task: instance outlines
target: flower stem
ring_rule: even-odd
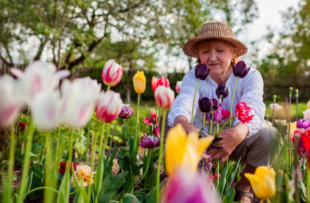
[[[74,133],[72,128],[71,130],[70,136],[69,147],[69,154],[67,162],[66,170],[66,174],[68,171],[69,175],[65,176],[67,177],[66,183],[67,183],[66,187],[66,191],[69,191],[65,194],[67,195],[68,193],[68,197],[65,198],[67,199],[69,198],[69,194],[70,178],[70,173],[71,167],[72,163],[71,165],[72,156],[73,140],[73,135]]]
[[[149,149],[149,154],[148,152],[149,159],[148,160],[147,167],[143,175],[133,188],[136,188],[138,185],[143,179],[147,173],[149,168],[151,156],[152,156],[152,149]]]
[[[205,121],[206,113],[203,113],[203,124],[202,129],[204,132],[205,125]]]
[[[110,154],[112,146],[113,135],[114,135],[116,127],[117,127],[118,121],[120,119],[116,119],[116,121],[113,131],[110,142],[109,150],[108,157],[110,157]]]
[[[34,125],[33,121],[31,121],[27,138],[25,153],[23,161],[22,178],[21,176],[20,188],[18,196],[18,203],[22,203],[24,199],[24,194],[26,190],[27,181],[29,168],[30,156],[31,149],[33,136],[34,130]]]
[[[102,127],[102,132],[100,137],[99,150],[99,158],[101,156],[102,150],[103,141],[104,133],[105,124],[103,122]]]
[[[193,101],[192,107],[191,118],[191,124],[193,124],[193,116],[194,112],[195,100],[197,91],[199,86],[200,80],[199,78],[195,91]]]
[[[52,176],[50,175],[54,173],[53,172],[51,169],[52,161],[52,154],[53,154],[51,146],[53,145],[50,142],[50,133],[48,132],[46,133],[45,142],[45,149],[46,156],[45,154],[46,159],[45,164],[45,187],[49,188],[53,187],[54,178],[53,174]],[[52,190],[45,189],[44,192],[44,202],[49,203],[53,201],[54,193]]]
[[[291,127],[290,129],[291,123],[290,117],[291,115],[291,104],[292,92],[293,88],[292,87],[288,88],[290,89],[289,96],[289,114],[288,118],[289,124],[288,136],[289,148],[289,162],[290,172],[292,168],[291,157],[291,142],[289,141],[290,139],[290,131]]]
[[[107,89],[108,92],[110,90],[110,86],[108,86]]]
[[[92,134],[92,139],[91,154],[91,175],[94,170],[94,161],[95,151],[95,147],[97,140],[97,135],[95,132],[93,136]],[[92,187],[88,187],[88,197],[87,202],[90,202],[91,199]]]
[[[231,101],[230,112],[230,118],[232,118],[232,108],[234,96],[237,83],[238,83],[239,77],[237,77],[237,79],[235,83],[234,89],[232,95]],[[230,120],[230,124],[229,128],[231,128],[232,122],[232,120]]]
[[[132,157],[136,157],[135,156],[138,151],[139,142],[138,138],[138,134],[137,129],[139,121],[139,110],[140,98],[140,94],[138,94],[137,109],[137,116],[135,128],[134,143],[134,148]]]
[[[294,146],[294,168],[296,172],[295,175],[295,186],[296,190],[295,197],[296,203],[299,203],[300,201],[300,191],[298,185],[298,177],[297,170],[299,169],[299,165],[298,161],[299,159],[297,150],[299,141],[297,140],[299,139],[295,139]],[[298,89],[296,89],[295,91],[296,93],[296,97],[295,95],[296,101],[296,121],[298,121]]]
[[[12,187],[11,188],[12,184],[13,176],[14,162],[15,144],[14,126],[13,124],[11,128],[10,143],[9,157],[8,172],[8,192],[6,193],[2,193],[4,202],[6,201],[10,201],[11,197]]]
[[[274,126],[275,114],[275,107],[274,109],[276,100],[276,95],[274,95],[273,106],[274,104],[272,111],[273,109],[272,122],[273,127]],[[267,124],[268,126],[268,121]]]
[[[157,180],[156,197],[158,203],[160,199],[159,189],[160,191],[160,174],[161,164],[161,160],[164,142],[164,132],[166,116],[166,110],[163,111],[161,134],[160,137],[160,146],[158,162],[157,175]]]
[[[213,122],[213,115],[214,113],[212,109],[212,113],[211,120],[209,126],[209,135],[211,135]]]
[[[307,203],[310,203],[310,174],[309,169],[310,171],[309,164],[310,163],[307,163],[306,176],[306,186],[307,190],[306,188]],[[309,161],[308,159],[307,162]]]

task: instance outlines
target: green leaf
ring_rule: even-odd
[[[233,202],[235,194],[235,188],[233,187],[229,189],[227,197],[226,195],[225,198],[224,197],[223,203],[229,203]]]
[[[32,144],[32,148],[31,152],[34,154],[36,154],[39,150],[40,149],[41,149],[42,144],[38,142]]]
[[[226,182],[226,179],[227,173],[231,165],[229,164],[231,163],[227,164],[227,165],[221,174],[220,182],[218,188],[219,195],[222,196],[223,194]]]
[[[226,188],[225,192],[226,190],[225,196],[227,196],[229,191],[231,190],[229,190],[231,183],[232,185],[232,181],[233,181],[238,170],[239,165],[241,158],[239,158],[238,163],[237,161],[233,168],[233,170],[231,174],[229,179],[228,180],[227,185],[226,183]]]
[[[103,147],[102,149],[101,156],[99,158],[97,167],[95,176],[95,180],[94,187],[95,197],[99,197],[99,194],[101,189],[103,177],[104,171],[104,155],[105,147]],[[105,144],[103,145],[105,146]]]
[[[123,198],[123,203],[134,203],[132,202],[136,203],[140,203],[140,202],[137,198],[137,197],[131,194],[126,193]]]

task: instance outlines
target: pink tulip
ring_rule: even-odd
[[[170,85],[169,80],[164,77],[160,77],[162,78],[159,78],[156,84],[156,88],[160,86],[169,87],[170,87]]]
[[[109,123],[116,119],[120,113],[122,109],[122,101],[119,93],[117,93],[113,91],[108,91],[104,93],[103,92],[100,94],[96,108],[96,116],[99,121],[103,123]]]
[[[95,79],[94,81],[88,77],[84,78],[77,78],[71,82],[68,80],[63,80],[60,90],[61,90],[60,109],[59,108],[60,123],[67,125],[72,128],[79,128],[83,127],[87,124],[91,117],[94,111],[95,106],[99,95],[100,90],[100,86]]]
[[[152,90],[155,92],[157,85],[156,87],[158,79],[158,78],[153,76],[151,83]]]
[[[175,98],[175,93],[168,87],[162,86],[160,86],[156,88],[155,95],[155,101],[158,107],[165,110],[170,109],[172,105]]]
[[[278,111],[282,109],[282,105],[281,107],[280,105],[276,103],[272,104],[274,103],[270,104],[270,108],[275,111]]]
[[[105,85],[110,86],[116,86],[120,82],[123,75],[123,70],[122,66],[117,63],[116,63],[114,59],[109,59],[105,65],[104,66],[102,72],[102,80]]]
[[[148,117],[143,120],[143,124],[144,123],[148,125],[155,125],[159,122],[157,120],[158,114],[155,113],[155,109],[151,109],[151,114],[150,118]]]
[[[156,136],[160,136],[160,130],[158,124],[155,128],[154,126],[153,133],[153,135]]]
[[[39,61],[35,61],[27,66],[24,72],[22,70],[15,68],[10,68],[10,72],[17,77],[21,87],[20,91],[22,95],[26,98],[28,103],[29,103],[32,98],[38,93],[48,91],[52,91],[59,86],[59,80],[69,76],[71,71],[65,70],[61,70],[56,72],[56,66],[51,63],[46,63]]]
[[[176,91],[179,95],[180,92],[180,88],[181,88],[182,81],[177,81],[176,86]]]
[[[119,115],[119,117],[123,119],[127,119],[131,117],[134,113],[134,110],[128,105],[130,104],[124,104]]]
[[[24,99],[19,93],[18,89],[20,88],[19,85],[18,81],[14,80],[11,76],[7,75],[1,76],[0,79],[0,128],[5,128],[11,126],[16,120],[20,112],[25,105],[25,101]]]

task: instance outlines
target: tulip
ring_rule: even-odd
[[[153,136],[145,134],[144,135],[140,137],[140,141],[139,145],[143,148],[147,148],[150,149],[156,147],[158,147],[160,144],[160,138],[157,136]]]
[[[214,98],[213,97],[212,102],[213,103],[212,110],[214,110],[215,111],[219,109],[220,104],[219,101]]]
[[[307,110],[303,112],[304,117],[305,119],[310,118],[310,109],[307,109]]]
[[[47,130],[51,130],[55,128],[59,125],[59,110],[60,104],[59,99],[58,92],[43,92],[35,95],[31,101],[30,106],[34,123],[35,125],[38,129]]]
[[[66,70],[61,70],[56,72],[57,69],[55,65],[51,63],[46,63],[39,61],[35,61],[26,67],[24,72],[19,69],[15,68],[10,68],[10,72],[18,78],[18,80],[21,84],[21,93],[26,99],[28,103],[37,93],[48,91],[52,91],[59,86],[59,80],[67,77],[70,75],[70,71]]]
[[[166,170],[169,176],[173,175],[179,168],[185,168],[194,175],[197,170],[198,164],[200,160],[201,154],[210,146],[214,139],[213,136],[206,137],[199,139],[196,133],[191,133],[187,136],[186,132],[180,124],[179,124],[174,127],[170,129],[168,133],[166,142],[165,161]]]
[[[123,104],[123,106],[119,115],[119,117],[123,119],[127,119],[131,117],[134,113],[134,110],[128,105],[130,104]]]
[[[220,202],[219,198],[216,193],[212,188],[212,184],[208,177],[201,174],[189,175],[187,170],[181,170],[176,173],[175,177],[170,177],[165,188],[163,197],[166,198],[160,202],[169,203],[182,203],[180,202],[187,203],[218,203]]]
[[[214,111],[213,116],[213,121],[214,123],[223,121],[227,121],[229,119],[230,115],[230,111],[228,110],[222,109],[222,105],[220,103],[218,110]],[[207,121],[211,121],[212,117],[212,113],[207,113],[206,115],[206,119]]]
[[[210,72],[211,69],[208,69],[206,64],[203,63],[203,64],[196,65],[195,70],[195,76],[196,78],[201,80],[205,80]]]
[[[164,77],[162,77],[159,79],[158,80],[156,84],[156,88],[159,86],[171,87],[170,86],[169,80]]]
[[[202,97],[204,98],[200,98],[198,102],[198,105],[201,112],[206,113],[210,113],[213,108],[213,100],[211,99],[206,98],[208,97]]]
[[[121,80],[121,79],[123,75],[123,70],[122,66],[117,63],[116,63],[114,59],[109,59],[104,66],[102,72],[102,80],[105,85],[110,86],[114,86],[118,85]]]
[[[246,173],[244,174],[246,178],[250,181],[252,188],[254,192],[257,197],[263,199],[267,199],[274,196],[276,192],[276,188],[275,181],[276,174],[273,168],[268,169],[266,166],[261,166],[257,168],[256,169],[255,174]]]
[[[94,181],[92,177],[93,177],[93,173],[92,175],[90,166],[84,165],[78,165],[76,168],[75,174],[78,180],[79,180],[80,177],[82,177],[83,183],[83,187],[87,187],[89,185],[87,184],[92,184]],[[74,179],[72,182],[73,186],[74,184]]]
[[[244,123],[250,123],[251,121],[254,116],[255,115],[251,112],[253,111],[251,107],[247,106],[248,105],[244,102],[239,102],[236,106],[236,107],[235,111],[236,115],[241,122]]]
[[[310,109],[310,99],[307,103],[307,108]]]
[[[276,103],[272,103],[271,105],[270,103],[270,108],[275,111],[278,111],[282,109],[282,105],[281,107],[280,105]]]
[[[276,119],[275,121],[277,125],[284,126],[286,126],[287,122],[288,121],[284,120]]]
[[[99,121],[103,123],[109,123],[116,119],[120,113],[122,109],[122,101],[120,95],[120,94],[110,90],[104,93],[103,92],[100,94],[96,108],[96,116]]]
[[[158,124],[157,118],[158,116],[159,115],[155,113],[155,109],[151,109],[151,114],[150,118],[148,117],[143,120],[144,123],[148,125],[154,125]]]
[[[230,111],[229,110],[221,109],[222,120],[227,121],[230,117]]]
[[[99,94],[100,90],[100,86],[96,80],[92,80],[88,77],[84,78],[77,78],[71,82],[68,80],[63,80],[62,84],[60,88],[61,92],[60,107],[60,123],[67,125],[72,128],[79,128],[83,127],[87,124],[91,117],[93,113]]]
[[[154,127],[153,131],[153,135],[156,136],[160,136],[159,127],[160,126],[155,126],[157,127]]]
[[[243,78],[246,76],[250,69],[250,66],[248,69],[244,61],[239,61],[238,63],[234,65],[233,72],[233,74],[236,76],[234,77]]]
[[[221,83],[216,90],[216,94],[219,99],[221,95],[223,100],[225,98],[229,95],[229,89],[226,85],[225,83]]]
[[[310,127],[310,118],[308,119],[300,119],[297,123],[297,128],[301,128],[306,129]]]
[[[25,129],[26,127],[27,129],[27,126],[25,122],[19,122],[18,127],[19,132],[22,133]]]
[[[309,146],[308,150],[305,146],[305,145],[308,146],[307,143],[310,143],[310,135],[309,133],[310,129],[308,130],[302,129],[302,128],[300,129],[296,129],[294,132],[290,137],[293,144],[294,146],[295,144],[295,139],[297,139],[297,141],[296,145],[298,146],[297,149],[297,150],[299,154],[302,158],[307,159],[309,158],[310,148]]]
[[[158,79],[158,78],[153,76],[151,83],[152,90],[155,92],[157,85],[156,87]]]
[[[177,93],[179,94],[180,93],[180,89],[182,84],[182,81],[177,81],[176,86],[175,88]]]
[[[160,86],[156,88],[155,93],[155,101],[158,107],[164,110],[170,109],[172,105],[175,98],[175,93],[168,87]]]
[[[18,90],[20,87],[18,81],[14,80],[12,76],[6,75],[5,75],[1,77],[0,78],[0,129],[5,128],[11,126],[16,120],[24,105],[25,105],[25,101],[23,97],[20,95]]]
[[[212,167],[212,161],[211,163],[212,155],[209,155],[205,153],[203,153],[199,163],[198,166],[198,167],[200,170],[201,171],[205,171],[203,170],[210,171],[211,171]]]
[[[58,169],[59,173],[63,176],[66,170],[67,162],[62,162],[64,161],[60,162],[59,168]],[[76,163],[72,163],[74,171],[76,170],[76,167],[80,164]],[[70,168],[70,174],[72,170],[71,169],[73,168]]]
[[[138,94],[142,94],[145,90],[146,83],[146,79],[144,75],[143,71],[136,71],[138,72],[134,75],[133,79],[133,83],[135,91]]]

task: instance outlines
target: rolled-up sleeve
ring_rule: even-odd
[[[261,127],[264,122],[264,116],[266,109],[266,107],[263,101],[263,89],[264,85],[262,76],[261,75],[258,71],[253,69],[248,74],[245,78],[238,80],[242,80],[240,84],[241,92],[241,97],[239,101],[237,102],[246,102],[248,106],[252,108],[253,110],[254,116],[251,122],[252,123],[246,123],[247,127],[248,125],[249,131],[247,137],[248,137],[256,133]],[[236,118],[233,124],[233,126],[241,122],[240,120]]]
[[[168,115],[168,124],[169,126],[173,126],[174,120],[177,116],[182,115],[186,117],[188,122],[191,122],[191,116],[193,100],[195,91],[198,81],[198,80],[195,76],[195,69],[194,67],[191,71],[187,72],[183,79],[182,85],[181,86],[180,93],[176,98]],[[196,110],[198,107],[198,101],[200,96],[199,92],[199,88],[198,90],[195,99],[194,115],[195,117]],[[201,85],[198,86],[201,87]]]

